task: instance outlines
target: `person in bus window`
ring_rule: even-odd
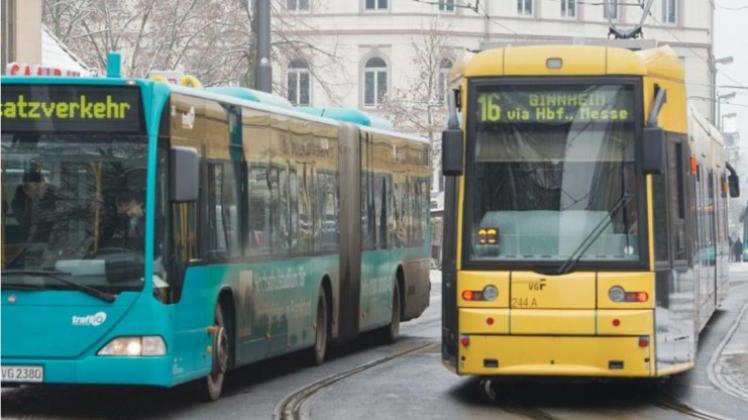
[[[21,238],[25,238],[25,242],[48,242],[56,220],[56,209],[58,202],[58,195],[55,187],[47,183],[42,173],[37,169],[31,169],[24,173],[21,185],[16,188],[11,204],[13,213],[19,224]]]
[[[118,193],[115,199],[116,210],[116,214],[108,221],[108,225],[104,232],[102,243],[102,247],[109,248],[123,248],[133,250],[142,250],[144,246],[144,237],[145,233],[143,203],[138,194],[132,191],[126,190]]]

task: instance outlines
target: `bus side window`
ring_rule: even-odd
[[[268,234],[269,232],[269,190],[266,178],[266,165],[256,162],[250,162],[248,171],[249,201],[249,228],[248,237],[249,256],[265,255],[269,253],[270,246]]]
[[[232,162],[223,162],[223,177],[221,181],[220,200],[220,207],[222,224],[218,227],[223,233],[227,250],[227,256],[232,257],[236,257],[241,256],[241,242],[240,238],[241,228],[239,220],[239,190],[237,183],[239,172],[236,164]]]
[[[203,209],[203,232],[205,248],[204,255],[207,259],[217,259],[225,257],[227,249],[226,238],[226,232],[224,229],[222,203],[222,195],[224,172],[224,168],[222,162],[206,162],[206,167],[204,180]]]

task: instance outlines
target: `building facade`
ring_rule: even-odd
[[[42,32],[41,28],[42,0],[3,0],[1,13],[2,39],[1,51],[2,63],[2,71],[4,72],[7,64],[11,62],[19,62],[40,64],[42,59]]]
[[[538,43],[568,43],[599,42],[608,38],[611,20],[617,27],[630,28],[642,19],[642,8],[630,1],[586,2],[575,0],[487,0],[479,1],[445,0],[276,0],[277,21],[284,22],[283,36],[309,44],[302,56],[280,57],[274,64],[274,86],[295,104],[317,106],[339,106],[357,108],[396,120],[401,107],[394,110],[384,104],[388,96],[402,101],[429,102],[413,108],[415,112],[443,108],[445,102],[438,100],[439,93],[446,90],[446,76],[452,64],[466,51],[475,51],[486,45]],[[712,120],[714,116],[713,4],[706,0],[656,0],[644,22],[643,38],[648,45],[671,45],[685,62],[689,98],[700,112]],[[437,133],[425,133],[422,125],[403,127],[396,123],[398,128],[435,138]],[[424,94],[423,78],[434,79],[429,85],[438,92],[434,95]],[[441,189],[436,175],[433,188]],[[430,69],[425,69],[424,62],[431,62]]]
[[[456,0],[278,0],[275,9],[281,21],[295,22],[284,29],[284,35],[310,43],[306,57],[283,57],[274,64],[274,83],[292,102],[304,105],[353,107],[380,113],[382,97],[397,90],[407,90],[414,80],[423,77],[423,71],[413,63],[419,47],[437,43],[443,58],[437,61],[439,69],[448,68],[465,50],[478,50],[484,43],[504,44],[555,42],[579,42],[608,38],[609,25],[608,15],[620,27],[630,27],[642,19],[642,9],[630,1],[584,2],[577,0],[484,0],[479,2]],[[685,62],[689,94],[702,114],[713,118],[713,7],[708,0],[656,0],[643,27],[644,39],[672,46]],[[437,76],[437,87],[444,87]]]

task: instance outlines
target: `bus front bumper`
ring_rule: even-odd
[[[2,365],[3,369],[14,366],[39,367],[43,368],[43,374],[41,384],[85,384],[136,385],[166,387],[173,386],[172,363],[172,356],[129,357],[101,356],[88,356],[76,359],[37,359],[15,358],[2,358]],[[9,385],[14,382],[4,381],[2,385]]]
[[[550,336],[473,334],[460,336],[458,364],[457,370],[459,374],[489,376],[550,376],[615,377],[648,377],[655,376],[653,358],[652,340],[648,337],[636,336],[568,336],[558,335]]]

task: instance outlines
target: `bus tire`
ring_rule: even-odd
[[[323,364],[325,359],[328,341],[329,324],[328,301],[327,296],[323,288],[320,288],[318,299],[317,310],[314,326],[314,334],[315,338],[313,346],[309,351],[309,359],[312,365],[319,366]]]
[[[228,315],[220,302],[216,304],[215,313],[214,326],[218,329],[216,330],[211,349],[212,358],[211,371],[209,375],[201,379],[197,383],[197,395],[200,400],[208,402],[217,400],[220,397],[231,358],[231,343],[229,338],[231,334],[229,323],[226,322]]]
[[[401,303],[399,282],[395,281],[393,288],[391,322],[382,330],[383,334],[384,342],[388,344],[392,344],[396,342],[399,336],[400,321],[402,316],[401,311],[402,306]]]

